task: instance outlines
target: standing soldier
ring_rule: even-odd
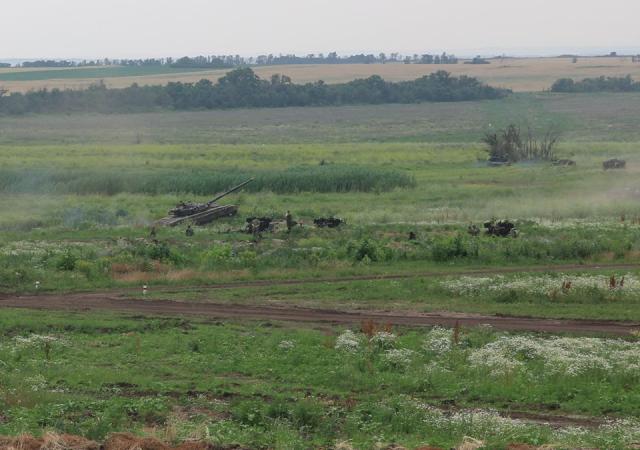
[[[294,221],[291,214],[289,210],[288,209],[285,215],[285,219],[288,232],[290,232],[293,227],[298,223]]]
[[[187,237],[192,237],[194,234],[194,232],[191,226],[192,225],[188,225],[187,229],[186,229],[185,233]]]

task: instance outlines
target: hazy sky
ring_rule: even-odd
[[[64,58],[171,56],[206,54],[240,54],[245,56],[269,53],[370,52],[376,51],[411,53],[448,51],[462,53],[479,51],[517,53],[550,53],[594,48],[617,50],[640,48],[640,0],[306,0],[3,0],[0,25],[0,58],[59,57]]]

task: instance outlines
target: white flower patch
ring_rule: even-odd
[[[523,363],[515,359],[504,353],[497,351],[493,348],[489,347],[491,344],[474,351],[469,355],[468,360],[471,367],[475,368],[488,370],[493,377],[502,377],[511,374],[524,367]]]
[[[282,340],[278,345],[278,347],[279,349],[287,351],[292,349],[295,347],[295,343],[293,341],[289,340]]]
[[[55,336],[47,335],[32,334],[26,337],[16,336],[14,339],[15,348],[21,348],[40,347],[45,345],[54,343],[65,346],[69,344],[63,339]]]
[[[452,371],[441,365],[436,361],[432,361],[427,364],[424,367],[425,374],[426,376],[430,376],[443,373],[449,373]]]
[[[452,347],[452,335],[453,331],[445,328],[436,326],[428,332],[423,345],[424,351],[432,352],[441,355],[450,351]]]
[[[590,275],[558,274],[554,276],[548,275],[514,277],[507,277],[500,275],[493,277],[462,277],[441,282],[439,286],[454,294],[464,296],[475,296],[481,294],[497,294],[509,291],[517,291],[531,294],[548,295],[552,293],[561,294],[566,294],[576,290],[593,289],[599,289],[603,291],[616,291],[636,295],[640,294],[640,279],[630,274],[624,275],[624,284],[620,284],[622,277],[616,278],[616,287],[611,289],[609,276],[603,275]]]
[[[565,443],[565,445],[573,447],[582,446],[592,446],[593,438],[596,438],[600,448],[625,448],[629,445],[634,444],[640,441],[640,420],[633,418],[625,418],[606,421],[596,429],[590,430],[579,427],[575,427],[561,428],[554,431],[553,436],[554,440]]]
[[[381,349],[388,349],[393,347],[397,338],[395,334],[382,331],[384,332],[376,332],[370,339],[371,344]]]
[[[383,353],[382,358],[385,364],[391,367],[396,368],[406,368],[411,364],[414,351],[407,349],[388,349]]]
[[[539,361],[543,366],[545,375],[577,376],[600,371],[629,375],[637,374],[637,370],[640,366],[640,343],[612,339],[559,337],[551,338],[542,338],[522,336],[502,336],[497,340],[471,352],[467,360],[472,367],[489,369],[492,375],[498,376],[507,374],[524,366],[529,361]]]
[[[356,353],[360,349],[361,343],[360,339],[352,330],[346,330],[339,335],[336,341],[335,348],[337,350],[345,351],[351,353]]]
[[[462,410],[451,413],[449,413],[425,404],[418,404],[417,406],[424,410],[427,417],[424,421],[442,430],[463,429],[467,432],[480,437],[500,435],[504,434],[513,435],[523,431],[528,427],[528,425],[516,419],[512,419],[503,417],[493,410],[483,410],[479,409],[471,410]]]
[[[70,244],[68,243],[64,243],[44,241],[14,241],[1,246],[0,247],[0,256],[28,256],[41,258],[50,254],[56,255],[61,254],[69,250]],[[73,248],[89,247],[92,244],[80,242],[73,242]]]
[[[29,386],[32,391],[36,392],[45,390],[47,387],[47,382],[44,376],[40,374],[34,376],[25,378],[24,383]]]

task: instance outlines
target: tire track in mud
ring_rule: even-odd
[[[0,308],[22,308],[42,310],[73,311],[106,311],[147,316],[193,316],[203,319],[219,319],[281,321],[305,323],[357,324],[368,320],[399,326],[417,327],[438,325],[449,327],[457,326],[472,327],[487,324],[499,330],[563,333],[628,335],[640,329],[640,323],[605,320],[579,320],[502,316],[495,316],[448,312],[432,313],[337,310],[288,306],[246,305],[211,303],[181,302],[170,300],[150,300],[134,299],[100,293],[86,294],[20,296],[0,296]]]

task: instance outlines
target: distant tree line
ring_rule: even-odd
[[[575,81],[569,78],[563,78],[556,81],[551,88],[552,92],[574,93],[595,92],[640,92],[640,82],[636,82],[629,75],[625,77],[607,77],[587,78],[580,81]]]
[[[465,64],[490,64],[490,61],[480,56],[477,56],[472,59],[473,60],[467,61],[466,60]]]
[[[441,54],[417,54],[404,56],[399,53],[357,54],[346,56],[339,56],[335,51],[325,55],[323,53],[300,56],[294,54],[276,55],[271,54],[254,57],[242,57],[238,55],[217,55],[175,58],[119,59],[106,59],[76,61],[68,60],[47,60],[25,61],[20,66],[26,68],[52,67],[50,68],[67,67],[133,66],[145,67],[158,66],[181,68],[231,68],[244,66],[261,65],[323,64],[377,64],[394,63],[417,64],[455,64],[459,62],[458,58],[445,52]]]
[[[475,78],[465,76],[455,77],[443,70],[412,81],[398,82],[388,82],[376,76],[340,84],[327,84],[321,81],[304,84],[294,84],[288,76],[274,75],[268,80],[260,79],[251,68],[240,68],[229,72],[215,83],[205,79],[195,83],[170,82],[165,86],[140,86],[136,84],[124,89],[109,89],[101,82],[83,90],[41,90],[0,96],[0,114],[91,112],[127,112],[166,109],[184,110],[253,107],[319,106],[328,105],[402,103],[463,101],[501,98],[508,94],[509,90],[495,88],[482,83]]]
[[[37,60],[35,61],[26,61],[21,64],[21,67],[28,68],[56,67],[73,67],[78,66],[78,63],[72,61],[64,60]]]

